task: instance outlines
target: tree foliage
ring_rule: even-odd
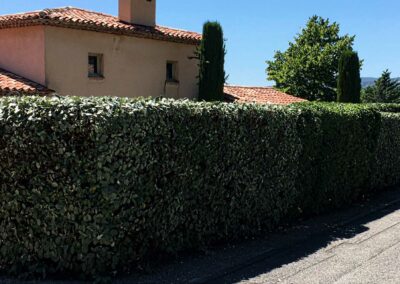
[[[200,60],[199,69],[199,99],[207,101],[222,101],[224,97],[225,72],[224,67],[226,53],[222,26],[217,22],[205,22],[203,29],[203,36],[201,44],[198,51],[198,55]]]
[[[391,79],[391,73],[389,70],[385,70],[382,74],[380,78],[375,82],[375,85],[367,87],[363,91],[362,97],[362,101],[366,103],[400,103],[400,82],[396,80]]]
[[[338,102],[360,103],[361,88],[360,65],[358,54],[353,51],[349,50],[343,53],[339,61],[339,65],[338,86],[337,88]]]
[[[309,19],[306,27],[295,37],[294,42],[289,43],[289,47],[285,52],[277,51],[272,61],[267,61],[268,67],[267,66],[268,79],[276,82],[276,87],[289,94],[309,100],[332,101],[336,101],[336,94],[338,67],[339,59],[343,52],[347,50],[351,50],[355,37],[347,35],[339,36],[340,30],[339,24],[335,22],[331,24],[329,20],[318,16],[314,16]]]

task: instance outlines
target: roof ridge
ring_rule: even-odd
[[[39,14],[43,12],[51,12],[63,10],[69,9],[74,7],[68,6],[64,6],[66,7],[47,8],[40,9],[26,12],[19,12],[10,14],[6,14],[0,15],[0,19],[2,17],[8,17],[22,15]]]
[[[116,16],[109,14],[108,14],[101,12],[91,10],[77,7],[69,6],[65,6],[67,7],[63,7],[68,9],[71,10],[77,10],[85,12],[87,12],[99,15],[104,16],[110,17],[117,18]]]
[[[165,26],[155,25],[160,28],[164,28],[173,30],[178,31],[190,33],[201,35],[201,33],[197,32],[184,29],[175,28],[173,27]]]
[[[95,14],[108,17],[113,17],[111,18],[117,19],[125,24],[137,25],[139,26],[141,25],[124,22],[119,20],[119,17],[114,15],[96,11],[82,8],[70,6],[65,6],[67,7],[54,8],[59,10],[66,9],[77,10],[81,11]],[[200,33],[183,29],[176,28],[167,26],[157,25],[156,26],[156,27],[170,29],[172,30],[186,32],[196,34],[200,34]],[[52,10],[54,9],[50,9],[48,10]],[[148,26],[143,26],[146,27]]]
[[[39,10],[36,10],[28,12],[19,12],[10,14],[6,14],[0,15],[0,18],[5,17],[9,17],[22,15],[31,14],[37,14],[43,11],[43,9]]]

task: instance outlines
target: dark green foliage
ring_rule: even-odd
[[[206,101],[224,101],[224,96],[225,72],[224,68],[225,60],[225,46],[222,27],[218,22],[205,22],[203,29],[203,37],[198,52],[200,62],[199,65],[199,99]]]
[[[229,104],[215,104],[166,101],[131,101],[122,99],[76,98],[49,99],[29,98],[3,98],[0,103],[0,266],[15,274],[47,272],[47,274],[72,272],[76,275],[95,275],[117,271],[126,271],[158,252],[176,252],[188,248],[195,248],[221,239],[255,234],[262,228],[270,228],[276,225],[291,205],[296,175],[296,163],[300,145],[296,132],[296,113],[282,108]],[[278,137],[276,143],[264,137]]]
[[[306,27],[295,37],[294,42],[289,43],[289,47],[285,52],[277,51],[272,61],[267,61],[268,67],[267,66],[268,80],[276,81],[276,87],[289,94],[306,99],[310,101],[336,101],[336,95],[337,79],[339,58],[343,52],[352,48],[354,40],[354,36],[345,35],[340,37],[340,27],[336,22],[330,23],[330,21],[317,16],[313,16],[309,20]]]
[[[297,205],[304,212],[317,213],[349,203],[359,196],[361,189],[368,189],[370,166],[377,146],[380,129],[380,116],[378,112],[372,111],[360,106],[339,104],[308,103],[298,105],[293,108],[300,108],[302,112],[300,116],[298,132],[302,139],[303,150],[300,160],[300,173],[297,185],[301,200]]]
[[[136,265],[163,253],[175,253],[183,250],[203,247],[215,242],[253,236],[275,227],[292,214],[313,213],[337,207],[356,199],[364,192],[395,184],[399,181],[400,143],[395,137],[400,137],[400,123],[398,115],[378,113],[379,106],[341,104],[300,104],[287,107],[161,100],[134,100],[111,98],[23,98],[0,98],[0,268],[11,274],[31,276],[72,273],[86,277],[114,274],[131,271]]]
[[[360,103],[361,89],[360,64],[359,58],[357,53],[353,51],[349,50],[344,52],[340,58],[339,62],[338,89],[337,87],[338,98],[338,102],[351,103]]]
[[[366,103],[400,103],[400,82],[395,80],[391,79],[391,73],[387,70],[382,73],[382,75],[375,83],[375,85],[367,87],[363,90],[362,101]]]
[[[374,159],[371,171],[372,176],[370,188],[381,189],[385,187],[400,183],[400,137],[399,133],[400,129],[400,115],[397,113],[383,113],[381,122],[382,126],[382,130],[379,135],[378,146],[374,156]]]

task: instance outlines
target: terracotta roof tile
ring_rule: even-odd
[[[45,25],[85,30],[125,35],[160,40],[197,45],[201,42],[201,35],[197,33],[160,26],[151,27],[131,24],[120,21],[118,17],[113,16],[72,7],[64,7],[66,8],[47,9],[40,11],[30,12],[19,14],[8,15],[0,16],[0,29],[4,28],[27,27],[25,26]]]
[[[298,102],[302,102],[306,100],[296,97],[292,96],[277,90],[271,87],[254,87],[232,86],[225,86],[224,90],[227,101],[233,101],[243,103],[250,103],[273,104],[279,104],[284,105]]]
[[[0,69],[0,95],[19,95],[34,94],[38,94],[43,95],[51,93],[52,91],[41,85],[37,83],[31,81],[15,74],[2,69]]]

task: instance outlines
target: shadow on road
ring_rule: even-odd
[[[377,204],[373,203],[361,208],[357,210],[350,209],[345,212],[341,212],[339,219],[334,215],[319,219],[309,220],[303,225],[302,229],[291,232],[287,235],[270,237],[274,248],[264,254],[259,255],[247,261],[213,275],[209,277],[192,281],[192,283],[236,283],[245,280],[251,279],[286,265],[300,260],[326,247],[334,241],[338,240],[351,239],[360,234],[370,230],[364,225],[380,219],[396,211],[400,210],[400,194],[397,192],[392,192],[394,199],[389,197]],[[307,230],[314,230],[310,234]]]

